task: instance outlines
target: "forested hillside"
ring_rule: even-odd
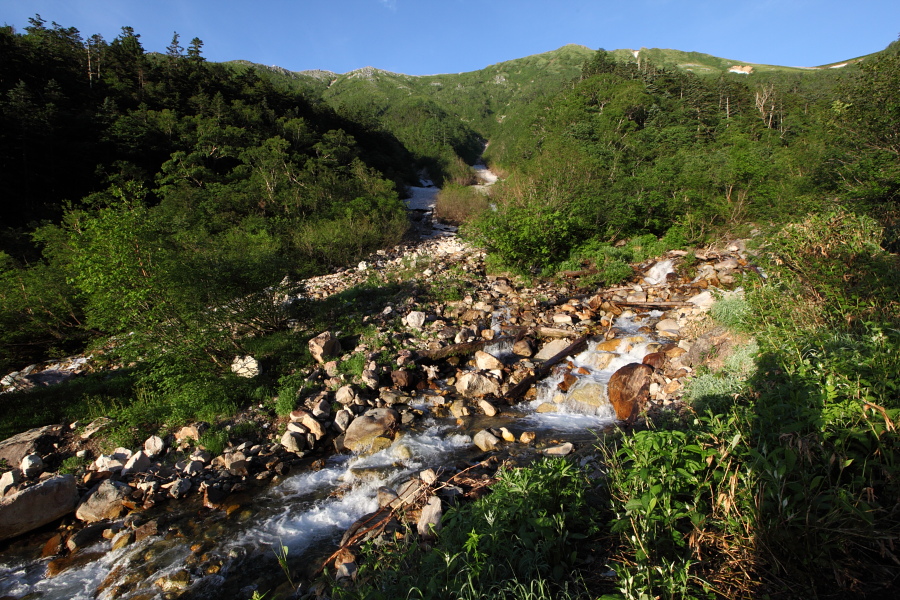
[[[276,88],[252,70],[238,71],[204,61],[201,40],[194,38],[185,49],[176,34],[164,55],[145,52],[139,34],[129,27],[109,43],[95,35],[85,41],[77,30],[34,19],[21,35],[7,26],[0,31],[3,59],[0,69],[0,179],[4,190],[0,233],[2,370],[42,356],[50,349],[74,350],[89,337],[136,330],[148,332],[163,322],[195,320],[197,313],[294,277],[337,266],[400,239],[407,220],[397,193],[416,179],[411,153],[393,136],[337,114],[300,92]]]

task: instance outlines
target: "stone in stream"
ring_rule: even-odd
[[[512,352],[516,355],[521,357],[530,358],[534,353],[534,344],[530,339],[524,338],[526,339],[517,340],[513,345]]]
[[[495,406],[486,400],[482,399],[477,403],[487,417],[493,417],[497,415],[498,411]]]
[[[74,476],[69,474],[51,478],[6,497],[0,500],[0,540],[7,539],[43,526],[72,512],[78,503],[78,493]]]
[[[499,383],[494,379],[480,373],[470,372],[466,372],[459,376],[455,386],[458,393],[465,397],[479,397],[489,395],[499,395],[500,391]]]
[[[124,502],[132,493],[132,488],[126,484],[105,480],[90,491],[79,504],[76,510],[76,518],[89,523],[104,520],[111,520],[119,517],[125,510]]]
[[[496,449],[500,441],[501,440],[487,430],[481,430],[473,437],[473,443],[481,450],[486,452]]]
[[[547,456],[566,456],[571,453],[574,449],[574,445],[570,442],[565,443],[560,445],[546,448],[542,452]]]
[[[551,341],[543,346],[534,358],[536,360],[544,361],[550,359],[564,350],[570,345],[570,341],[565,339],[557,339]]]
[[[361,452],[371,448],[376,438],[386,436],[392,438],[399,427],[400,421],[400,416],[398,412],[390,408],[375,408],[358,417],[351,422],[345,433],[344,446],[353,452]]]
[[[653,368],[648,365],[637,363],[631,363],[624,366],[614,373],[610,379],[607,388],[608,398],[615,410],[618,419],[629,421],[636,417],[640,404],[646,401],[648,397]]]
[[[475,352],[475,361],[477,369],[487,371],[501,369],[503,368],[503,363],[494,356],[486,352],[480,350]]]

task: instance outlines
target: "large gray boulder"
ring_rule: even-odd
[[[7,539],[43,526],[72,512],[78,503],[78,495],[74,475],[68,474],[51,478],[0,500],[0,540]]]
[[[59,427],[54,425],[35,428],[11,437],[0,442],[0,459],[5,459],[8,465],[12,467],[18,467],[25,456],[39,452],[39,446],[44,442],[58,435]]]
[[[114,519],[119,517],[125,509],[124,502],[132,492],[132,488],[126,484],[105,480],[89,492],[77,507],[76,516],[79,520],[85,521],[90,523],[107,519]]]
[[[345,433],[344,446],[354,452],[361,452],[370,448],[378,437],[392,437],[399,427],[401,420],[398,412],[390,408],[375,408],[358,417],[351,422]]]

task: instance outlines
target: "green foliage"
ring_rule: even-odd
[[[59,468],[59,473],[64,474],[71,474],[78,475],[91,461],[86,457],[71,456],[63,460]]]
[[[750,305],[745,298],[738,295],[731,295],[717,300],[710,310],[710,314],[717,322],[734,331],[746,330],[750,326],[751,309]]]
[[[572,579],[572,570],[578,559],[578,545],[593,529],[585,476],[572,463],[559,459],[541,461],[528,468],[501,471],[499,481],[488,496],[449,510],[443,519],[443,528],[435,546],[429,553],[401,541],[366,546],[358,580],[364,583],[351,592],[334,587],[335,597],[384,598],[410,597],[427,598],[478,598],[489,597],[516,598],[583,597],[580,584]]]
[[[784,227],[768,247],[774,262],[768,266],[769,280],[749,291],[745,301],[725,300],[715,314],[723,323],[737,320],[758,339],[725,358],[722,371],[694,377],[687,392],[694,414],[670,420],[667,429],[643,431],[623,439],[617,451],[609,453],[610,495],[620,520],[611,527],[623,546],[616,565],[622,592],[628,597],[705,597],[712,593],[727,597],[754,597],[762,588],[779,589],[784,597],[811,597],[829,594],[866,595],[891,586],[898,572],[892,551],[883,551],[900,540],[900,522],[892,505],[900,492],[895,429],[900,421],[900,390],[893,376],[900,339],[893,299],[878,282],[889,276],[895,258],[878,249],[878,231],[869,219],[851,216],[815,215],[804,221]],[[838,280],[853,283],[861,262],[874,283],[841,287]]]

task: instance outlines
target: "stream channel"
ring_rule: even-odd
[[[605,396],[605,384],[618,368],[640,360],[659,344],[640,330],[642,319],[626,311],[615,324],[616,340],[597,339],[589,342],[587,349],[569,360],[586,375],[564,394],[557,388],[563,374],[558,368],[537,385],[537,397],[507,408],[495,417],[476,415],[462,419],[436,417],[431,408],[456,398],[422,392],[412,404],[426,415],[400,434],[391,446],[372,455],[332,455],[321,468],[292,475],[253,496],[235,512],[205,510],[196,499],[167,504],[166,526],[159,533],[113,551],[110,540],[103,539],[73,556],[82,558],[56,576],[47,576],[48,559],[36,560],[33,547],[16,555],[15,547],[0,557],[0,598],[39,598],[48,600],[101,599],[147,600],[167,598],[250,598],[256,588],[268,589],[284,579],[272,549],[287,546],[290,565],[301,571],[311,571],[335,548],[344,532],[359,518],[378,509],[377,491],[380,486],[396,487],[426,468],[451,473],[486,457],[471,441],[475,433],[487,427],[505,427],[517,435],[525,431],[535,432],[539,441],[573,442],[578,449],[593,448],[604,429],[614,426],[615,413]],[[541,454],[533,444],[510,443],[493,452],[502,460],[513,455],[521,463]],[[511,359],[511,342],[495,342],[484,349],[497,357]]]

